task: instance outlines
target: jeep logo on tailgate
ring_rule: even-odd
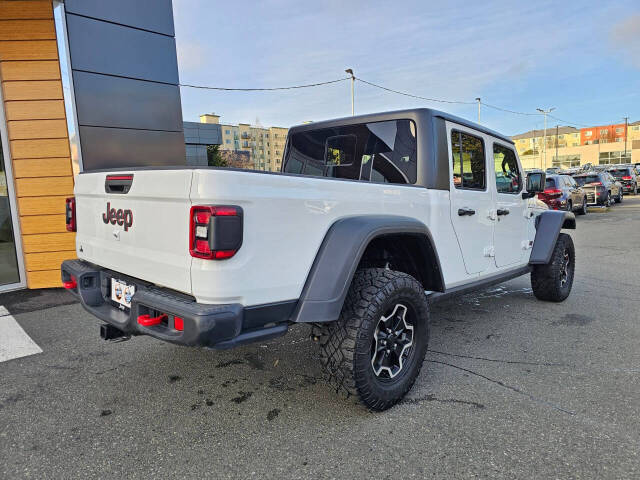
[[[117,224],[124,227],[124,231],[128,231],[129,227],[131,227],[133,222],[133,215],[132,210],[128,209],[125,210],[121,209],[116,210],[115,208],[111,208],[109,201],[106,206],[106,212],[102,214],[102,219],[105,224],[111,223],[113,225]]]

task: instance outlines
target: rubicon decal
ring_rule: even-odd
[[[124,226],[124,231],[128,231],[128,229],[132,226],[133,222],[133,215],[132,210],[128,209],[116,209],[111,207],[110,202],[108,202],[106,206],[106,212],[102,214],[102,219],[105,224],[111,223],[112,225],[116,225],[116,223],[121,226]]]

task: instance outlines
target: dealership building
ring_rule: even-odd
[[[62,261],[75,256],[75,234],[65,229],[65,198],[73,195],[74,178],[81,172],[97,169],[155,165],[206,164],[206,145],[221,143],[220,125],[183,124],[171,0],[55,0],[0,0],[0,134],[0,292],[14,289],[55,287],[61,285],[59,268]]]

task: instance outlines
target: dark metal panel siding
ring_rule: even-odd
[[[174,38],[71,14],[67,14],[67,23],[72,69],[175,84],[179,84],[175,42]]]
[[[186,164],[185,146],[182,132],[166,132],[81,126],[79,130],[82,146],[84,170],[106,169],[122,167],[145,166],[173,166]]]
[[[180,131],[183,125],[179,90],[178,86],[96,74],[74,71],[73,76],[78,122],[82,126],[98,126],[157,130]]]
[[[171,0],[65,0],[65,8],[68,13],[73,13],[133,27],[171,36],[175,36]]]

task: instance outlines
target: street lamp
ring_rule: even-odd
[[[355,76],[353,70],[350,68],[345,70],[345,72],[351,75],[351,104],[352,116],[354,116],[354,90]]]
[[[546,110],[539,108],[535,109],[540,112],[544,115],[544,134],[543,138],[544,146],[544,163],[542,167],[543,171],[546,167],[547,161],[546,157],[547,145],[546,133],[547,127],[547,115],[551,112],[555,110],[555,107],[552,107],[547,110]]]

